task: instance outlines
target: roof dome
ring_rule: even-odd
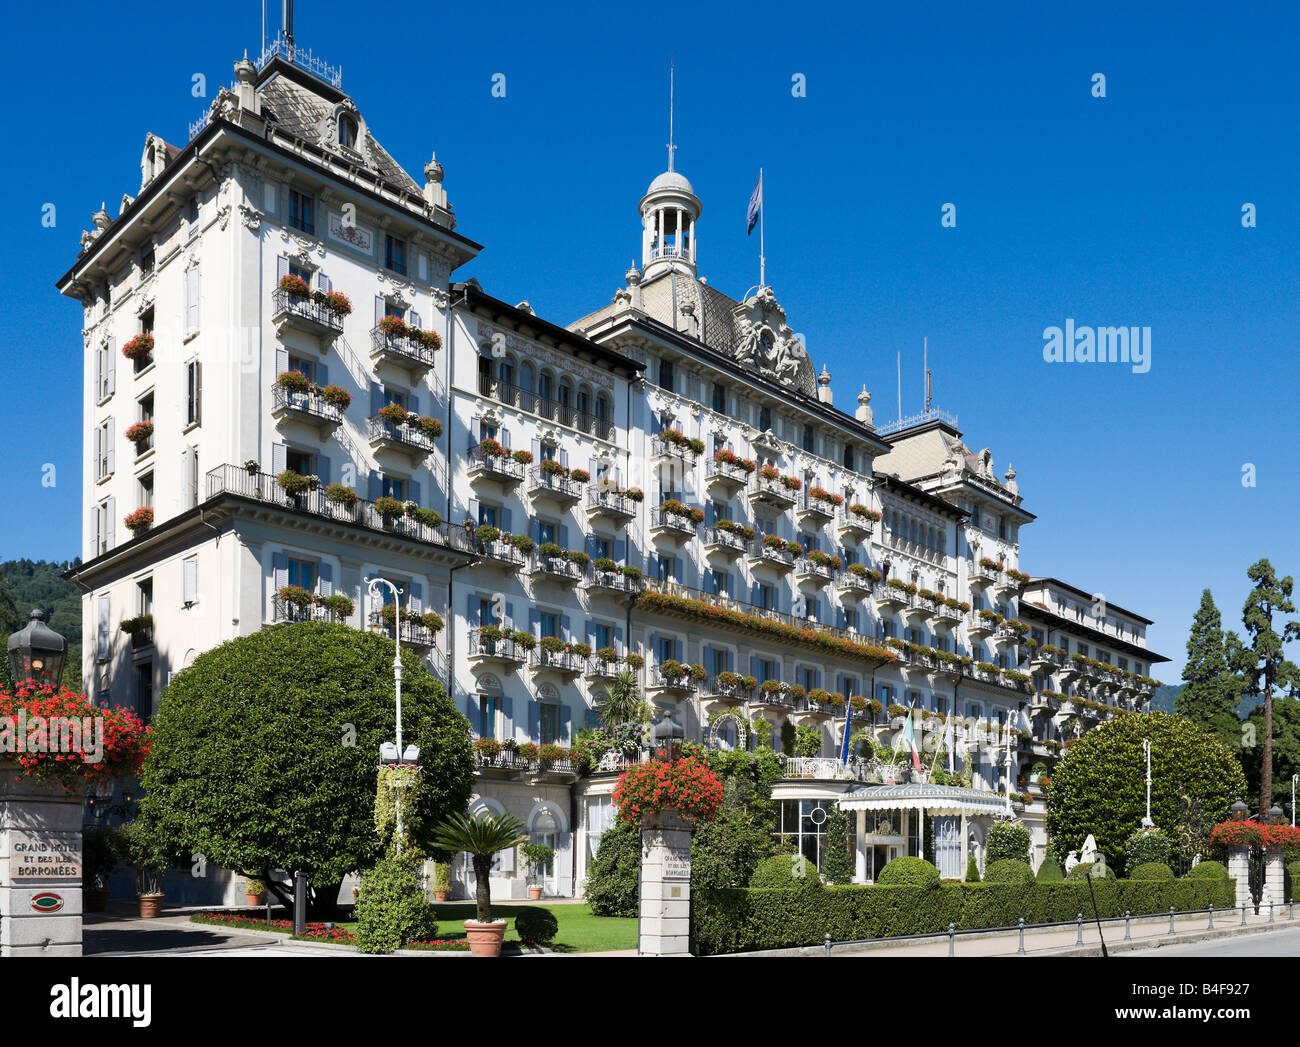
[[[661,174],[654,179],[647,190],[646,195],[663,189],[681,190],[694,196],[693,187],[687,178],[678,172],[670,170]]]

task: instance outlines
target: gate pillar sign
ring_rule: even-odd
[[[671,810],[645,816],[642,824],[638,956],[689,956],[690,921],[691,825]]]
[[[61,787],[21,776],[14,765],[0,762],[0,957],[23,956],[82,956],[82,836],[83,800],[79,793],[68,795]]]

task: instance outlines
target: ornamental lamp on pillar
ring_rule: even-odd
[[[1244,821],[1248,813],[1248,808],[1241,800],[1237,800],[1229,809],[1233,821]]]
[[[1275,804],[1268,810],[1268,819],[1270,824],[1279,825],[1283,824],[1284,814],[1280,806]]]
[[[684,728],[666,711],[654,724],[653,737],[654,754],[656,759],[667,762],[674,762],[680,758],[684,737]]]
[[[46,613],[39,609],[33,609],[26,627],[10,636],[7,646],[11,675],[15,684],[27,681],[39,684],[48,684],[57,689],[60,681],[66,655],[67,640],[46,625]]]

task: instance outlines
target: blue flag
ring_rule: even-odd
[[[846,766],[850,753],[850,744],[852,707],[851,703],[852,695],[848,695],[845,700],[846,710],[846,718],[844,732],[844,739],[842,747],[841,758],[842,766]]]
[[[763,195],[762,174],[751,195],[748,206],[747,217],[747,235],[752,234],[752,230],[758,221],[762,205]]]

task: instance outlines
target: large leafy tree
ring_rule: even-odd
[[[1230,805],[1244,794],[1246,784],[1242,769],[1231,748],[1184,717],[1160,713],[1122,715],[1093,729],[1071,746],[1052,774],[1048,792],[1048,832],[1057,860],[1080,848],[1091,833],[1110,866],[1123,868],[1124,842],[1140,825],[1146,810],[1144,738],[1152,742],[1151,814],[1156,826],[1177,838],[1187,797],[1216,822],[1225,818]]]
[[[1293,696],[1274,702],[1272,728],[1272,758],[1273,784],[1269,803],[1279,805],[1287,812],[1291,799],[1292,776],[1300,772],[1300,701]],[[1245,771],[1251,793],[1263,796],[1261,778],[1263,766],[1262,760],[1250,759],[1251,755],[1258,756],[1259,752],[1258,748],[1242,753],[1247,756]],[[1250,719],[1258,737],[1265,735],[1264,709],[1261,705],[1252,712]]]
[[[1182,675],[1185,685],[1178,693],[1174,705],[1174,712],[1191,720],[1229,745],[1239,743],[1240,725],[1236,711],[1243,683],[1242,678],[1233,672],[1229,663],[1229,649],[1222,626],[1221,616],[1209,589],[1204,589],[1200,606],[1194,617],[1187,643],[1187,658]]]
[[[143,770],[141,813],[155,824],[169,845],[263,881],[280,902],[289,903],[293,872],[302,870],[311,878],[311,911],[318,917],[332,910],[343,875],[374,864],[383,847],[374,819],[379,745],[394,735],[393,643],[389,639],[336,624],[303,623],[274,626],[209,650],[174,678],[162,695],[150,755]],[[403,741],[421,747],[422,778],[412,809],[404,813],[412,841],[423,852],[433,849],[434,828],[447,817],[465,810],[471,793],[474,769],[468,724],[434,678],[408,649],[403,650]],[[288,871],[289,880],[275,879],[275,870]]]
[[[1273,700],[1276,691],[1294,691],[1300,687],[1300,669],[1285,657],[1284,644],[1300,639],[1300,621],[1284,618],[1297,612],[1292,600],[1293,580],[1290,575],[1279,579],[1268,559],[1260,559],[1248,569],[1247,575],[1254,585],[1243,607],[1243,623],[1249,642],[1248,646],[1229,635],[1229,660],[1244,678],[1244,693],[1262,699],[1263,717],[1263,744],[1260,756],[1259,789],[1259,811],[1263,816],[1271,805],[1273,793]],[[1275,622],[1276,616],[1284,616],[1279,628]]]

